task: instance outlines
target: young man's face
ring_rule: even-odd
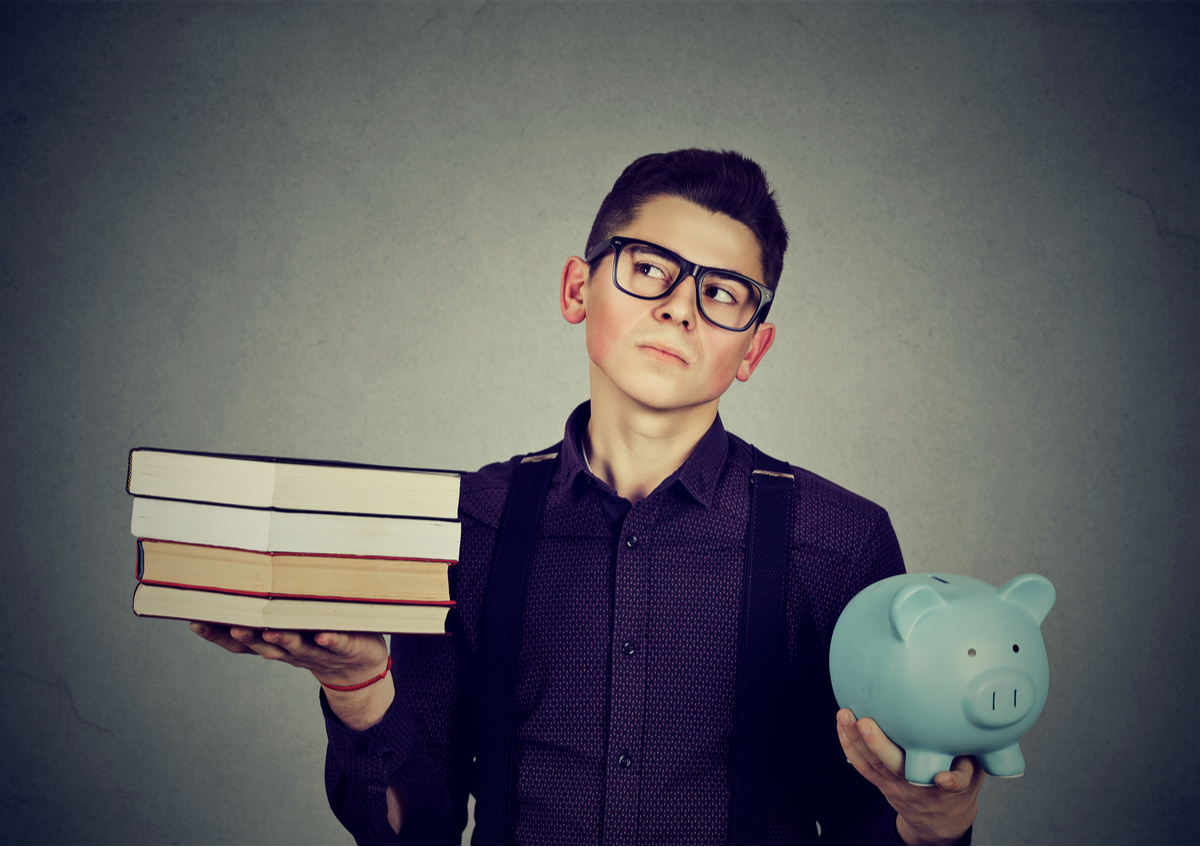
[[[606,399],[661,411],[684,410],[715,404],[734,379],[747,380],[773,340],[774,326],[765,323],[742,332],[732,332],[709,323],[698,310],[694,280],[689,276],[668,296],[660,300],[641,300],[621,292],[612,284],[612,252],[604,258],[591,282],[586,284],[587,265],[574,256],[563,270],[562,307],[564,316],[574,324],[586,318],[587,349],[592,363],[593,400],[599,392]],[[743,224],[679,198],[660,196],[646,203],[636,218],[617,234],[652,242],[701,265],[735,271],[756,280],[763,280],[759,246],[752,232]]]

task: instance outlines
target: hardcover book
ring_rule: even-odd
[[[458,560],[461,526],[457,519],[460,475],[456,472],[139,448],[130,451],[125,489],[134,496],[130,531],[138,538],[137,586],[133,600],[135,614],[261,628],[354,632],[443,633],[451,606],[450,568]]]
[[[280,552],[450,560],[458,559],[461,523],[454,521],[305,512],[286,512],[137,497],[133,503],[131,530],[133,536],[273,553]]]
[[[439,605],[354,602],[277,598],[203,591],[141,583],[136,588],[133,599],[133,611],[141,616],[170,618],[258,628],[315,631],[445,634],[445,622],[451,607]]]
[[[167,499],[284,510],[456,519],[460,476],[458,472],[388,467],[350,463],[136,448],[129,453],[126,490],[132,495]]]
[[[171,586],[260,596],[418,603],[450,604],[449,575],[450,561],[405,559],[374,557],[272,553],[144,539],[138,539],[137,575],[140,582]]]

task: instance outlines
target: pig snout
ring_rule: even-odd
[[[965,687],[963,703],[965,714],[972,723],[985,728],[1001,728],[1018,722],[1030,712],[1036,699],[1035,683],[1027,673],[1017,668],[998,668],[978,674]]]

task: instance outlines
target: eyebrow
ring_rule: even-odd
[[[682,259],[683,257],[676,253],[665,248],[649,243],[631,239],[630,247],[635,247],[643,251],[665,258],[671,258]]]
[[[636,237],[630,236],[623,236],[631,242],[630,246],[636,245],[649,253],[667,258],[673,257],[705,269],[708,273],[715,273],[719,275],[726,275],[732,278],[744,279],[757,281],[752,277],[734,270],[712,266],[707,266],[694,262],[667,248],[643,241]]]

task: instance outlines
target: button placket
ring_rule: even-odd
[[[645,726],[645,685],[646,663],[645,651],[637,648],[645,643],[648,611],[646,538],[658,508],[644,499],[634,506],[627,515],[616,548],[613,605],[611,707],[609,728],[604,831],[603,840],[607,843],[632,843],[637,840],[636,824],[640,802],[641,745]]]

